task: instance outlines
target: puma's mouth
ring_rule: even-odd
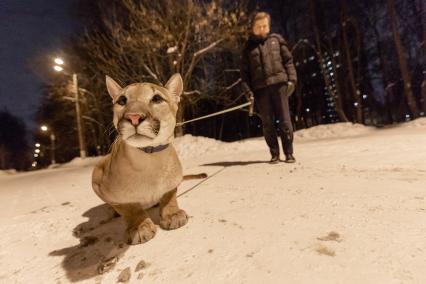
[[[145,138],[154,139],[155,137],[154,135],[150,136],[145,134],[137,133],[134,134],[128,137],[128,139],[131,138],[137,138],[135,139],[141,138]]]
[[[126,139],[141,139],[145,138],[152,139],[156,138],[160,131],[160,121],[156,119],[152,119],[148,122],[145,122],[142,124],[136,126],[125,120],[121,120],[118,126],[118,132]]]
[[[126,120],[121,120],[118,126],[118,131],[125,142],[129,145],[135,147],[139,147],[156,146],[170,143],[173,139],[174,133],[174,124],[168,121],[160,121],[159,119],[152,117],[148,118],[139,125],[135,127],[132,123]]]

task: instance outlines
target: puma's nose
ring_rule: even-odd
[[[140,123],[144,121],[145,117],[142,116],[138,114],[126,114],[125,116],[125,120],[126,119],[130,122],[131,122],[132,125],[136,126],[140,124]]]

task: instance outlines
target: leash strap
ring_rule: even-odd
[[[248,102],[243,104],[224,110],[207,115],[193,119],[182,122],[177,123],[176,126],[178,127],[183,125],[189,123],[200,120],[219,115],[230,112],[252,105],[252,102]]]

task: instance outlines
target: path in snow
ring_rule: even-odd
[[[187,181],[179,189],[179,203],[191,217],[186,227],[173,231],[158,230],[155,238],[146,244],[128,247],[123,239],[124,224],[120,218],[115,218],[112,210],[98,199],[89,186],[92,166],[96,159],[76,160],[59,168],[12,175],[4,173],[0,175],[0,199],[3,205],[0,220],[0,283],[64,283],[80,281],[84,283],[115,283],[121,271],[130,266],[130,283],[139,283],[138,276],[142,277],[142,283],[336,283],[426,283],[426,142],[426,120],[422,119],[403,125],[379,130],[348,124],[322,126],[298,132],[295,144],[297,163],[272,165],[264,162],[269,158],[263,138],[231,143],[224,143],[205,138],[184,137],[175,142],[187,173],[207,172],[211,177],[193,188],[199,181]],[[98,275],[99,263],[111,264],[111,270]],[[142,259],[147,263],[142,270],[135,272],[135,268]],[[155,217],[155,209],[150,212]]]

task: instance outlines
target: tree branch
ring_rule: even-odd
[[[212,43],[206,47],[195,52],[192,56],[192,58],[190,64],[186,73],[184,77],[184,82],[187,82],[187,80],[192,72],[199,58],[204,54],[208,52],[218,45],[218,44],[224,40],[223,38]]]
[[[187,91],[183,92],[183,95],[187,96],[195,94],[199,95],[203,94],[198,90],[193,90],[191,91]]]
[[[144,62],[142,65],[144,68],[155,81],[162,86],[163,85],[158,78],[158,77]]]

